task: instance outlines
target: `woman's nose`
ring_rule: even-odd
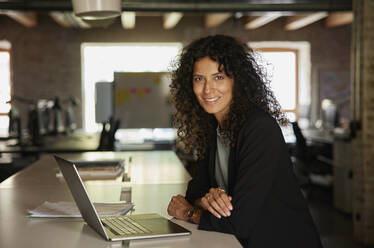
[[[212,81],[211,80],[207,80],[204,85],[204,93],[208,94],[209,93],[211,92],[214,86]]]

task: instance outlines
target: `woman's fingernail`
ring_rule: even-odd
[[[227,212],[226,215],[229,216],[230,216],[230,212]]]
[[[218,218],[221,219],[221,217],[222,216],[218,215]]]

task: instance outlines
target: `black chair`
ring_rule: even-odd
[[[107,122],[103,123],[103,126],[100,138],[98,149],[100,151],[113,151],[114,149],[115,138],[115,134],[118,128],[119,128],[120,122],[119,120],[115,120],[111,117],[109,121],[110,122]]]
[[[293,131],[296,138],[296,143],[295,147],[291,151],[291,157],[294,167],[294,171],[299,183],[301,189],[306,197],[309,197],[311,193],[312,187],[314,185],[329,187],[331,186],[332,174],[332,165],[318,159],[318,155],[323,152],[324,148],[321,148],[321,146],[312,144],[308,145],[306,140],[297,122],[293,122],[292,125]]]

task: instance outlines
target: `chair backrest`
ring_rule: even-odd
[[[294,134],[296,138],[296,157],[306,160],[308,156],[308,151],[307,147],[306,140],[297,122],[292,122],[292,126]]]
[[[120,121],[119,120],[115,120],[111,117],[109,121],[110,122],[104,122],[103,124],[103,128],[101,133],[100,140],[98,148],[99,151],[114,151],[115,134],[119,127],[120,123]],[[108,128],[107,128],[109,125],[109,131]]]

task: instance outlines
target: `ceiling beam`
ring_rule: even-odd
[[[69,28],[72,27],[77,28],[81,28],[86,29],[91,27],[91,24],[83,20],[79,17],[75,16],[76,15],[72,12],[65,12],[53,11],[49,13],[51,14],[50,15],[55,22],[56,22],[63,27]]]
[[[163,28],[166,29],[171,29],[175,27],[181,19],[183,17],[183,13],[179,12],[172,12],[163,15]]]
[[[67,28],[71,28],[73,26],[68,16],[71,14],[67,12],[63,12],[53,11],[49,13],[49,14],[53,20],[61,26]]]
[[[325,26],[329,28],[334,27],[350,24],[353,22],[354,17],[352,11],[347,11],[345,12],[335,12],[330,14],[325,21]]]
[[[81,28],[86,29],[91,28],[91,25],[83,20],[82,18],[78,17],[72,12],[66,17],[68,17],[73,26],[73,27],[77,28]]]
[[[9,10],[5,10],[1,11],[0,9],[0,14],[4,14],[8,16],[14,20],[18,22],[27,27],[35,27],[37,24],[37,14],[34,12],[25,12]]]
[[[244,25],[245,29],[256,29],[269,23],[278,18],[282,16],[282,14],[280,13],[271,13],[260,16],[251,16],[249,17],[249,21]]]
[[[216,27],[220,25],[224,22],[233,15],[230,13],[216,13],[214,14],[209,14],[205,15],[204,26],[207,28],[212,28]]]
[[[296,16],[291,16],[287,18],[287,23],[285,27],[285,30],[296,30],[304,27],[320,20],[328,16],[328,13],[326,12],[316,12],[316,13],[304,15]]]
[[[211,13],[228,12],[281,11],[293,11],[297,12],[304,11],[308,11],[312,12],[319,11],[343,11],[352,10],[352,0],[307,0],[309,1],[303,0],[271,0],[264,1],[242,0],[224,0],[213,1],[201,0],[177,0],[124,0],[122,3],[122,9],[129,11],[135,11],[139,12],[143,11],[150,12],[171,12],[175,11],[188,12],[200,12]],[[49,11],[53,10],[58,11],[72,11],[72,0],[52,0],[48,1],[44,0],[0,0],[0,9],[8,9],[19,10],[26,9],[36,11]]]
[[[136,20],[136,14],[135,12],[125,11],[121,13],[121,19],[122,27],[125,29],[133,29],[135,28]]]

